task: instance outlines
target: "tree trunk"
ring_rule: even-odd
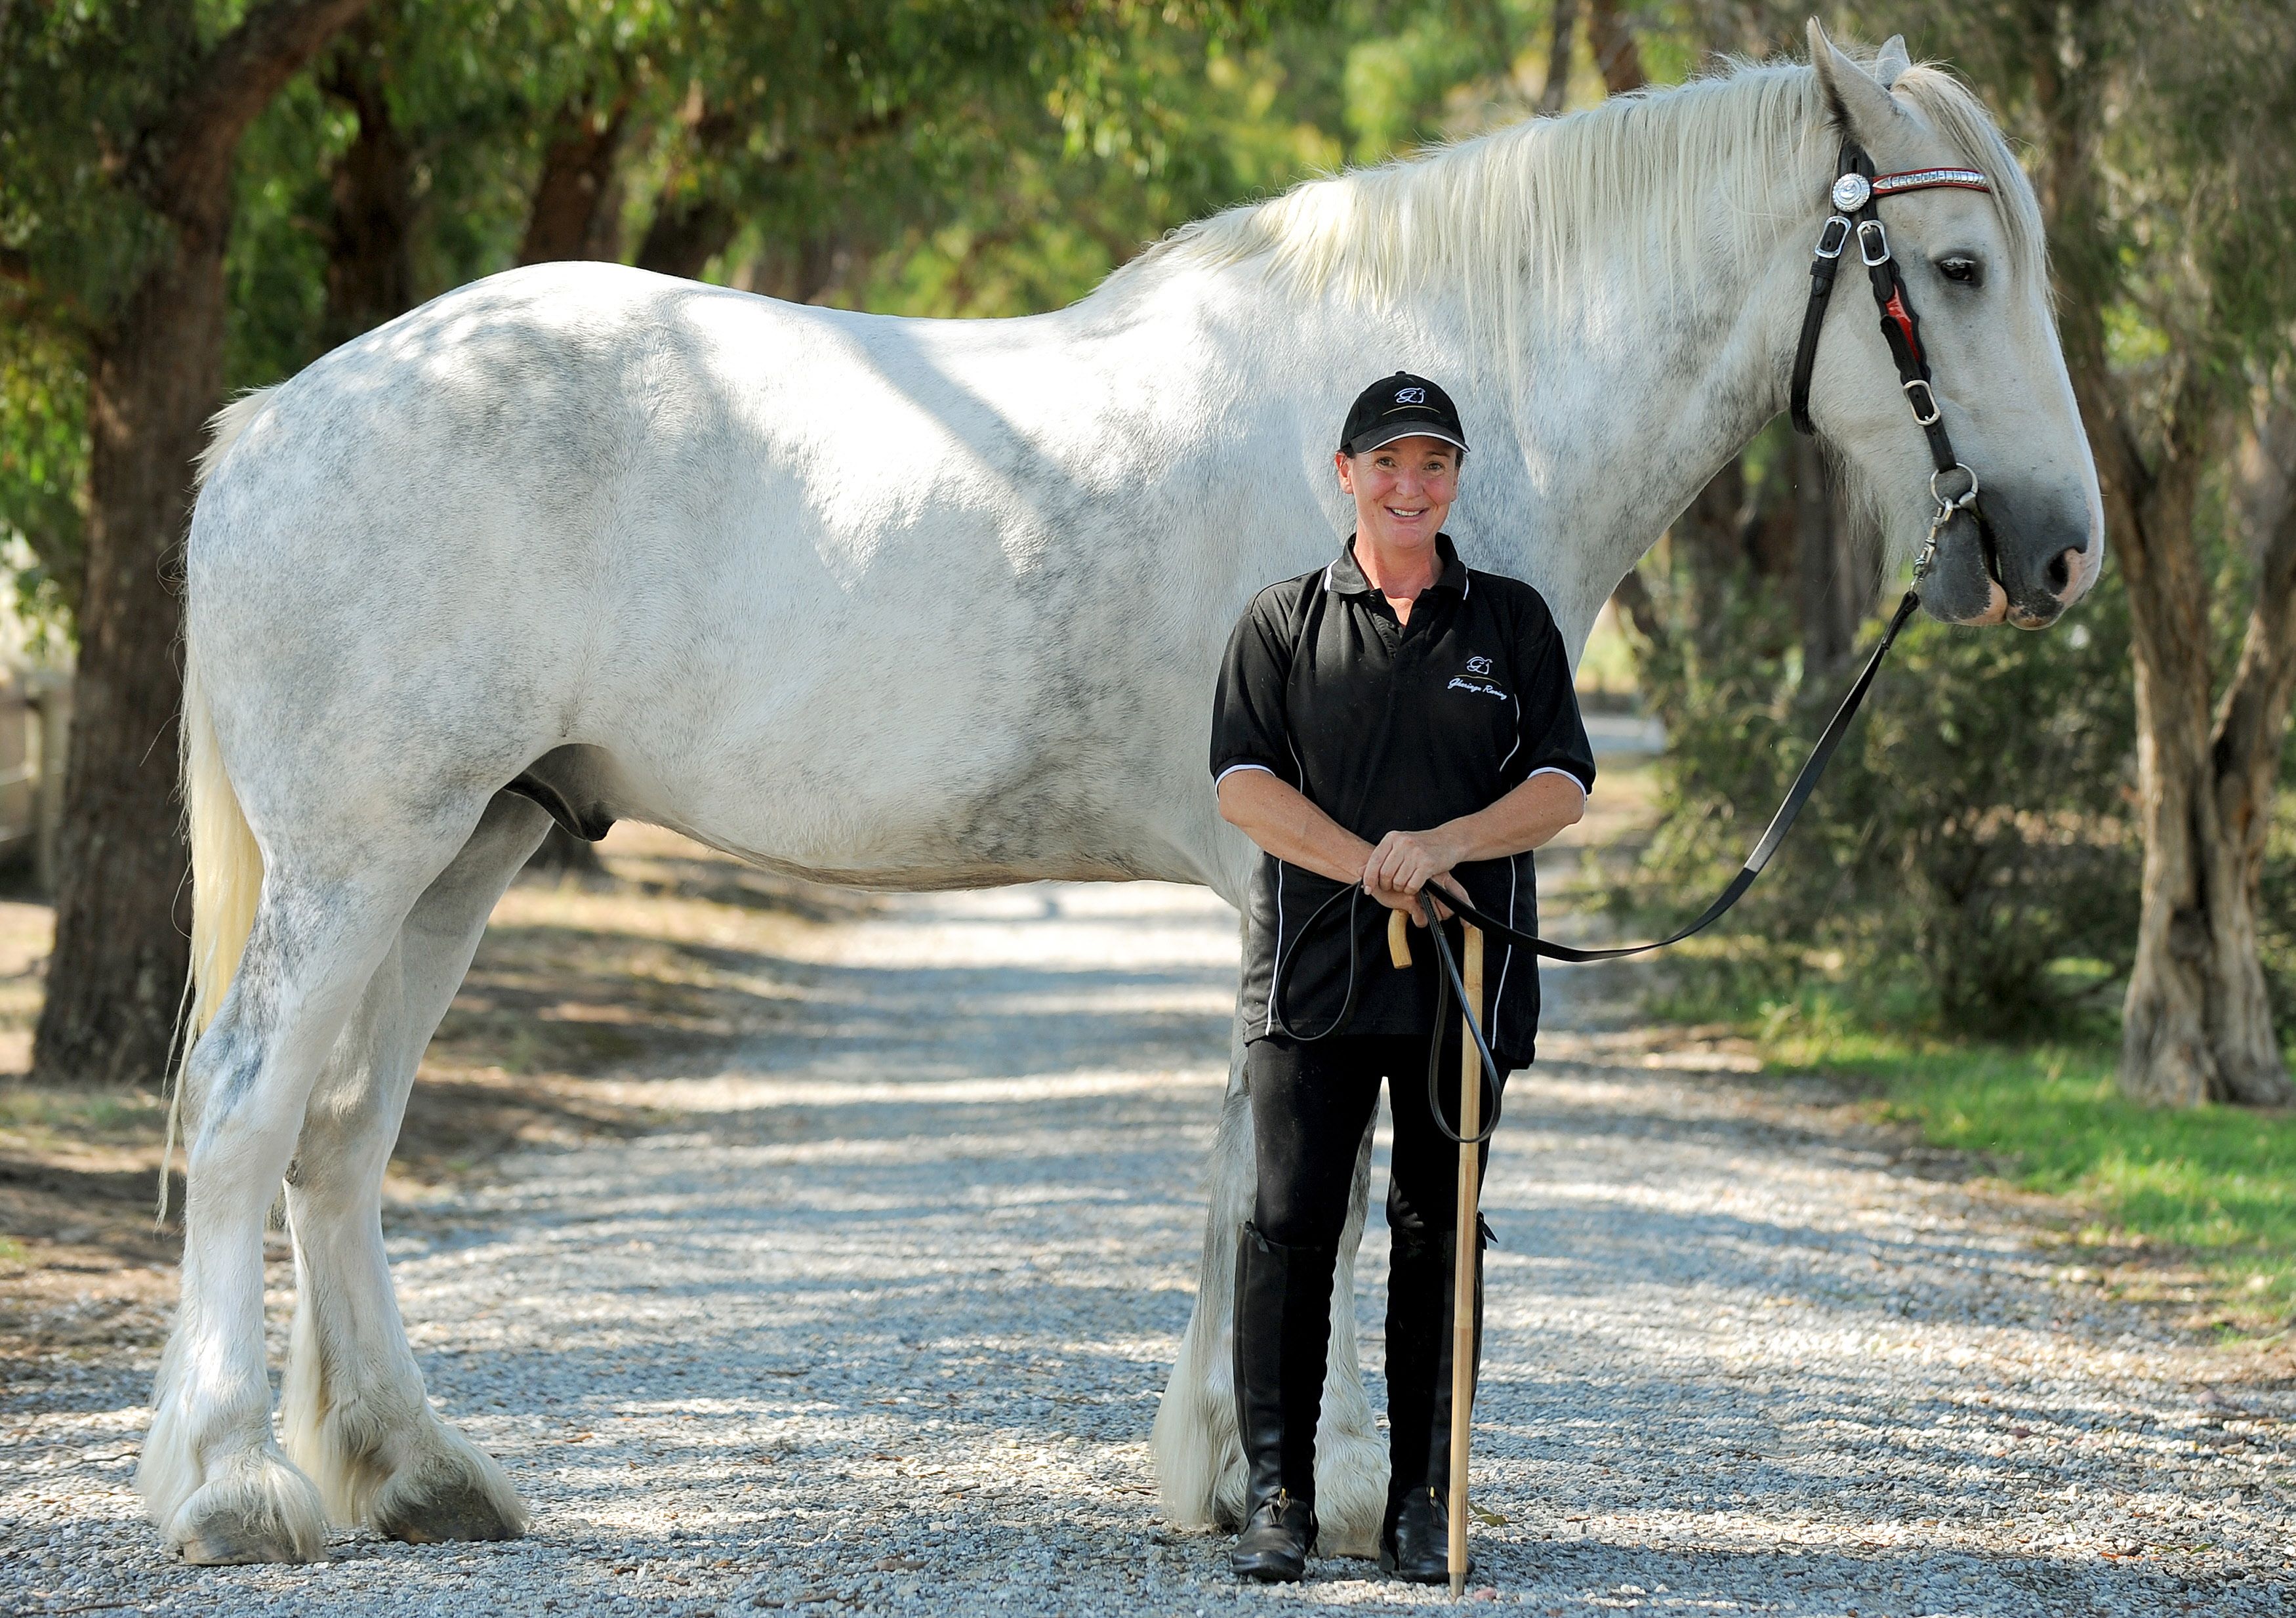
[[[79,650],[59,851],[55,941],[35,1047],[34,1074],[41,1082],[160,1085],[187,967],[186,859],[175,800],[180,686],[175,571],[192,496],[191,467],[222,392],[226,307],[223,226],[181,228],[173,258],[150,273],[94,348],[88,405],[91,464],[86,583],[78,617]]]
[[[325,341],[331,349],[405,312],[414,302],[411,234],[415,209],[414,158],[406,140],[390,118],[385,90],[386,56],[377,29],[370,18],[357,26],[322,81],[326,94],[348,105],[357,119],[357,133],[330,176],[332,211],[327,232]]]
[[[1538,114],[1550,116],[1562,112],[1568,100],[1568,84],[1574,51],[1579,0],[1554,0],[1551,21],[1551,33],[1546,79],[1537,109]]]
[[[88,345],[89,506],[74,702],[58,848],[55,931],[32,1068],[43,1082],[161,1083],[187,971],[186,861],[175,795],[180,684],[175,576],[206,421],[222,400],[227,304],[223,263],[229,228],[233,162],[242,134],[281,87],[364,9],[369,0],[266,0],[207,52],[138,136],[119,182],[166,223],[168,244]]]
[[[2061,333],[2070,379],[2098,471],[2106,521],[2130,604],[2137,735],[2139,819],[2144,843],[2137,949],[2124,1000],[2119,1085],[2132,1098],[2169,1105],[2285,1104],[2292,1096],[2273,1031],[2259,946],[2256,905],[2263,850],[2249,786],[2271,705],[2251,700],[2273,662],[2275,622],[2269,581],[2259,581],[2250,648],[2218,714],[2210,710],[2213,679],[2212,587],[2194,530],[2203,469],[2224,442],[2240,396],[2204,365],[2186,362],[2162,407],[2144,407],[2160,423],[2155,443],[2141,435],[2107,356],[2103,314],[2121,275],[2100,219],[2098,149],[2106,83],[2096,41],[2062,35],[2083,13],[2044,7],[2036,16],[2035,89],[2048,129],[2043,206],[2061,292]]]
[[[1587,28],[1590,48],[1608,92],[1614,95],[1642,89],[1647,83],[1632,26],[1620,12],[1617,0],[1589,0]]]
[[[602,111],[580,101],[562,112],[545,151],[518,259],[520,266],[562,260],[619,258],[618,243],[612,242],[616,164],[626,113],[624,104]]]
[[[2188,533],[2195,477],[2189,466],[2177,466],[2145,492],[2114,489],[2134,520],[2121,526],[2120,554],[2132,598],[2140,813],[2144,848],[2138,940],[2125,1003],[2120,1083],[2130,1096],[2158,1103],[2195,1106],[2221,1096],[2222,1077],[2210,1036],[2210,981],[2218,967],[2209,883],[2210,843],[2217,842],[2209,753],[2208,672],[2204,603],[2189,599],[2201,588],[2191,556],[2145,543],[2136,531],[2144,517]],[[2130,468],[2116,467],[2125,483]]]
[[[2137,950],[2126,997],[2120,1078],[2124,1092],[2145,1101],[2189,1106],[2215,1101],[2283,1105],[2292,1093],[2274,1031],[2259,950],[2256,908],[2264,842],[2254,799],[2258,749],[2276,761],[2286,702],[2256,704],[2250,696],[2275,663],[2269,632],[2251,622],[2251,648],[2218,714],[2210,713],[2212,671],[2208,587],[2193,530],[2202,464],[2198,426],[2180,425],[2159,468],[2146,468],[2109,404],[2099,406],[2101,333],[2078,329],[2076,380],[2100,448],[2100,472],[2130,599],[2137,713],[2140,817],[2145,845]],[[2195,387],[2178,401],[2172,421],[2190,424],[2207,409]],[[2259,589],[2257,613],[2286,625],[2285,598],[2276,616],[2267,587]]]
[[[727,248],[741,223],[731,209],[713,199],[665,205],[657,211],[644,237],[636,260],[637,267],[688,279],[700,279],[709,260]]]

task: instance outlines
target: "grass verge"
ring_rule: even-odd
[[[2088,1246],[2136,1250],[2136,1261],[2108,1266],[2113,1291],[2193,1304],[2192,1322],[2244,1334],[2282,1330],[2296,1310],[2296,1113],[2224,1107],[2177,1110],[2149,1108],[2121,1097],[2114,1082],[2114,1051],[2104,1044],[2009,1046],[1860,1026],[1837,1003],[1816,998],[1767,1006],[1750,1032],[1768,1071],[1847,1080],[1884,1120],[1915,1127],[1931,1144],[1975,1154],[2005,1184],[2068,1200],[2079,1212],[2071,1237]]]

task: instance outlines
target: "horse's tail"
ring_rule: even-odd
[[[178,1136],[191,1047],[213,1020],[239,966],[252,927],[265,864],[220,753],[202,677],[202,648],[187,635],[181,724],[181,784],[192,867],[193,910],[190,968],[185,987],[160,1191],[160,1215],[164,1220],[168,1206],[168,1170]],[[268,403],[269,389],[248,394],[228,405],[210,421],[210,440],[197,460],[197,476],[202,485],[235,439]]]

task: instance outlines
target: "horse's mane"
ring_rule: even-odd
[[[1149,248],[1111,279],[1128,280],[1161,267],[1259,265],[1271,282],[1309,296],[1335,292],[1351,302],[1377,306],[1426,288],[1446,289],[1463,302],[1471,341],[1514,357],[1536,312],[1598,273],[1675,286],[1711,267],[1718,253],[1742,264],[1769,249],[1779,229],[1807,218],[1832,174],[1836,146],[1810,67],[1730,62],[1715,76],[1616,97],[1572,116],[1535,119],[1367,168],[1308,180],[1275,197],[1187,225]],[[1992,197],[2019,273],[2046,277],[2041,218],[2030,188],[1992,119],[1972,92],[1947,71],[1926,64],[1905,70],[1891,88],[1964,163],[1995,177]]]

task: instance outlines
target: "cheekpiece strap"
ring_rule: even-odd
[[[1935,465],[1942,472],[1957,465],[1942,423],[1915,316],[1876,206],[1881,198],[1926,189],[1950,188],[1991,192],[1990,179],[1980,170],[1940,167],[1874,176],[1870,158],[1856,141],[1844,141],[1829,197],[1834,209],[1826,220],[1813,254],[1812,283],[1792,370],[1789,403],[1792,425],[1805,435],[1816,431],[1808,410],[1808,393],[1824,318],[1841,259],[1854,250],[1868,274],[1882,329],[1912,414],[1923,432]]]

